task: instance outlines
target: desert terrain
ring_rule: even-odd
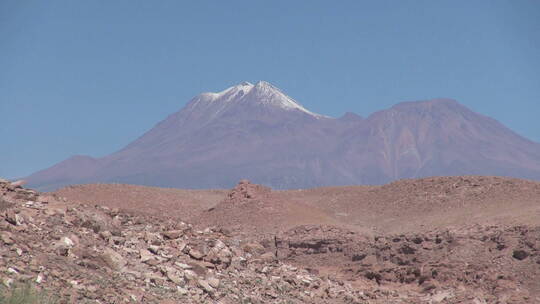
[[[69,186],[52,193],[40,193],[29,190],[4,186],[3,199],[19,212],[4,211],[6,221],[10,222],[9,214],[19,214],[24,218],[43,220],[41,234],[49,241],[22,234],[26,231],[6,222],[3,227],[12,239],[30,237],[47,249],[41,255],[54,270],[58,261],[66,259],[75,264],[71,272],[57,268],[54,273],[68,281],[70,275],[80,278],[81,285],[60,288],[65,293],[71,289],[70,300],[85,298],[94,276],[106,281],[112,273],[119,282],[129,282],[132,293],[121,291],[117,284],[97,293],[105,303],[294,303],[540,303],[540,183],[521,179],[481,176],[457,176],[402,180],[380,186],[350,186],[278,191],[242,179],[234,189],[208,190],[186,190],[115,184],[96,184]],[[77,243],[66,250],[61,244],[63,237],[78,239]],[[111,252],[117,253],[123,267],[111,265]],[[25,190],[41,209],[29,208]],[[23,273],[28,266],[17,259],[17,271]],[[10,267],[4,246],[2,268]],[[198,269],[197,279],[191,277],[190,269]],[[159,294],[153,289],[160,287],[169,291]],[[209,280],[219,285],[205,289]],[[114,293],[118,293],[118,302],[110,302]],[[21,254],[33,252],[30,245]],[[40,269],[32,262],[34,274]],[[235,258],[241,263],[233,267]],[[53,289],[60,287],[49,281]],[[47,228],[56,232],[45,234]]]
[[[248,182],[231,193],[227,190],[187,190],[116,184],[96,184],[69,186],[52,193],[70,201],[91,204],[97,204],[133,212],[156,215],[165,215],[202,226],[223,226],[240,233],[276,233],[301,224],[333,225],[374,234],[387,233],[424,232],[436,229],[477,224],[486,225],[538,225],[540,221],[540,182],[509,178],[476,176],[459,176],[403,180],[380,186],[351,186],[277,191],[261,186],[253,185]],[[245,192],[251,197],[245,198],[243,194],[235,192]]]

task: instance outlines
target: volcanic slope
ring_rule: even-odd
[[[540,180],[540,144],[525,139],[493,119],[474,112],[454,100],[440,99],[401,103],[365,118],[349,113],[339,118],[332,118],[312,112],[271,84],[261,81],[255,84],[242,83],[218,93],[204,93],[195,97],[181,110],[171,115],[122,149],[104,157],[75,156],[28,177],[29,185],[42,190],[53,190],[69,184],[94,183],[122,183],[154,186],[197,189],[230,188],[242,178],[277,189],[289,189],[344,185],[381,184],[400,179],[431,176],[468,175],[497,175]]]

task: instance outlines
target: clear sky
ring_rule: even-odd
[[[20,177],[50,166],[74,154],[83,154],[99,157],[119,149],[172,113],[182,108],[193,96],[205,91],[219,91],[242,81],[268,80],[312,111],[332,116],[340,116],[348,110],[364,116],[402,101],[444,97],[453,98],[474,110],[497,119],[518,133],[535,141],[540,142],[540,1],[398,1],[137,1],[35,1],[1,0],[0,9],[0,177]]]

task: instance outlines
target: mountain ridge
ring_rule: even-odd
[[[246,81],[217,93],[208,92],[197,95],[182,109],[172,114],[122,149],[102,158],[71,158],[52,167],[38,172],[28,177],[30,186],[50,190],[66,184],[101,182],[118,182],[157,186],[192,188],[228,188],[243,177],[279,189],[304,188],[322,186],[361,184],[381,184],[398,179],[442,175],[506,175],[519,178],[540,179],[540,145],[522,137],[492,118],[474,112],[455,100],[446,98],[398,103],[390,108],[373,113],[366,118],[353,113],[334,118],[312,112],[268,82],[260,81],[254,85]]]

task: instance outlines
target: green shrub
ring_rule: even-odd
[[[48,295],[45,291],[35,289],[31,284],[22,284],[9,289],[5,288],[0,289],[0,304],[54,304],[58,303],[54,298]]]

